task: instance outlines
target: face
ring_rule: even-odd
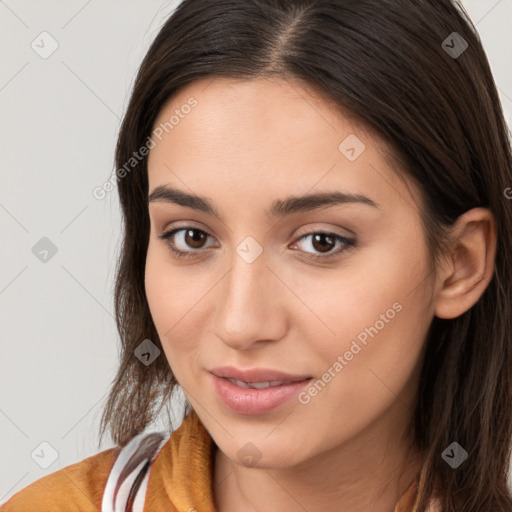
[[[151,314],[170,365],[185,394],[220,449],[234,462],[261,467],[282,467],[295,465],[336,447],[347,446],[370,428],[397,430],[410,418],[425,337],[434,314],[430,299],[433,287],[428,254],[419,215],[420,194],[411,181],[406,187],[389,166],[385,144],[303,84],[259,79],[247,82],[218,78],[195,82],[180,91],[164,107],[154,125],[155,131],[167,122],[167,130],[159,130],[148,160],[149,194],[159,186],[179,190],[181,195],[159,192],[149,203],[151,229],[145,274],[146,292]],[[288,377],[244,374],[248,381],[287,381],[270,389],[248,389],[211,374],[226,366],[241,370],[262,369],[284,372]],[[204,198],[199,204],[183,199],[188,195]],[[288,200],[313,194],[319,197],[309,200]],[[290,375],[302,380],[292,385]]]

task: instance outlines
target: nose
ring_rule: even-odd
[[[286,288],[266,264],[265,258],[261,256],[251,263],[247,263],[235,253],[232,267],[223,278],[214,297],[217,302],[216,314],[214,322],[214,334],[220,338],[224,343],[234,349],[245,350],[258,346],[265,342],[275,341],[285,336],[287,325],[287,317],[285,307],[286,300],[284,296]]]

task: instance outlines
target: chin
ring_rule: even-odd
[[[303,460],[297,452],[296,447],[286,447],[281,444],[274,445],[267,443],[257,443],[247,442],[238,450],[233,450],[233,445],[230,445],[228,453],[224,452],[232,462],[242,467],[260,469],[285,469],[300,463]]]

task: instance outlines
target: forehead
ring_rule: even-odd
[[[256,79],[248,81],[218,77],[200,80],[184,87],[165,104],[154,123],[153,131],[160,129],[159,138],[152,137],[156,144],[150,152],[148,167],[150,191],[157,185],[169,184],[185,186],[201,196],[212,190],[236,191],[247,199],[305,192],[312,189],[342,189],[371,196],[381,204],[391,203],[398,196],[410,204],[418,204],[419,194],[411,182],[409,191],[392,170],[388,146],[374,133],[346,112],[311,88],[303,84],[282,79]]]

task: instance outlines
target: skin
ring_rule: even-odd
[[[217,445],[214,468],[215,503],[219,512],[252,511],[361,511],[390,512],[418,474],[422,456],[411,448],[406,429],[413,413],[427,330],[434,316],[454,319],[472,306],[480,298],[492,275],[496,246],[496,226],[490,211],[477,207],[459,218],[453,229],[454,242],[436,274],[432,270],[419,215],[421,192],[408,177],[405,185],[391,169],[384,142],[305,85],[287,80],[258,79],[246,82],[225,78],[207,79],[186,86],[164,106],[154,125],[164,122],[192,96],[199,102],[150,152],[148,164],[149,191],[162,184],[209,198],[219,211],[223,220],[184,206],[161,201],[149,203],[151,230],[145,273],[147,299],[167,359],[186,396]],[[321,378],[364,329],[374,325],[397,302],[403,307],[307,405],[293,399],[270,413],[255,416],[233,413],[215,395],[208,369],[229,364],[241,368],[264,367]],[[270,219],[263,214],[274,200],[307,193],[341,191],[363,194],[379,204],[379,209],[356,203],[341,204]],[[177,248],[194,253],[190,259],[177,258],[159,235],[173,228],[192,226],[211,235],[197,241],[182,230],[172,238]],[[337,147],[349,134],[356,134],[366,149],[352,162]],[[264,251],[249,264],[235,250],[248,235],[254,238]],[[313,243],[318,231],[356,238],[357,247],[341,252],[341,242]],[[238,458],[237,452],[249,442],[257,448],[260,459],[249,464]],[[322,263],[310,257],[338,254]]]

